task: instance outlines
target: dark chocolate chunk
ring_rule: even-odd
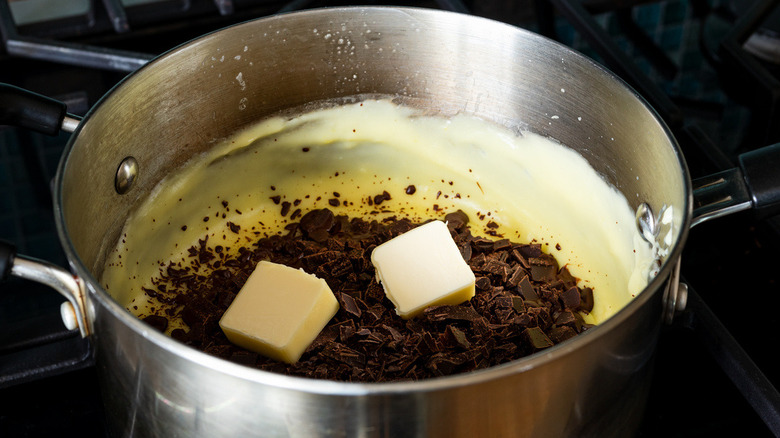
[[[475,281],[475,287],[480,290],[486,290],[490,288],[491,288],[491,283],[489,278],[485,277],[477,277]]]
[[[472,254],[472,250],[471,245],[467,244],[463,245],[459,245],[458,247],[461,254],[464,260],[468,263],[471,259]]]
[[[468,216],[461,210],[457,210],[456,212],[450,213],[446,215],[444,219],[449,229],[459,231],[461,230],[468,224],[469,220]]]
[[[572,275],[569,271],[567,266],[563,266],[558,274],[558,279],[562,281],[566,288],[576,287],[577,283],[577,278]]]
[[[238,225],[232,222],[228,221],[227,224],[228,228],[234,233],[238,233],[240,230],[240,225]]]
[[[575,286],[569,288],[564,292],[559,295],[561,302],[565,308],[570,309],[577,309],[581,304],[581,298],[579,289]]]
[[[493,244],[493,250],[496,251],[500,251],[505,250],[511,248],[512,245],[509,239],[502,239],[495,241]]]
[[[511,273],[506,280],[506,287],[512,288],[518,286],[523,277],[527,277],[527,272],[520,266],[518,265],[514,267]]]
[[[548,336],[538,327],[529,327],[522,332],[522,336],[529,346],[531,347],[532,351],[538,351],[543,349],[548,348],[554,345]]]
[[[552,328],[548,334],[551,341],[557,344],[564,341],[569,339],[577,335],[577,332],[569,326],[560,326]]]
[[[467,350],[471,345],[466,336],[464,332],[452,325],[448,325],[445,331],[446,338],[450,345],[456,345]]]
[[[480,237],[478,238],[474,238],[471,243],[475,250],[479,251],[483,253],[488,251],[492,251],[493,247],[493,241],[486,238]]]
[[[553,257],[546,254],[543,254],[538,257],[529,258],[531,277],[533,281],[542,282],[551,282],[555,280],[558,269],[557,263]]]
[[[307,236],[316,242],[325,242],[330,236],[329,232],[334,226],[336,221],[332,212],[327,209],[322,209],[318,210],[312,210],[301,217],[300,223],[300,227]]]
[[[444,306],[434,306],[426,308],[423,313],[431,321],[463,320],[464,321],[473,321],[479,318],[480,316],[472,307],[466,306],[450,306],[446,305]]]
[[[515,311],[519,313],[525,312],[526,311],[526,307],[524,301],[521,297],[514,296],[512,297],[511,298],[512,302],[512,306]]]
[[[522,245],[517,248],[520,253],[526,260],[528,259],[541,257],[543,254],[540,244],[530,244],[528,245]]]
[[[350,294],[342,293],[339,300],[343,309],[347,312],[359,318],[362,314],[362,312],[358,306],[355,300]]]
[[[321,353],[324,356],[339,362],[341,362],[354,367],[362,367],[366,364],[366,359],[365,355],[342,344],[335,342],[331,342],[324,347]]]
[[[348,342],[351,337],[356,334],[356,327],[353,320],[347,320],[337,324],[339,331],[339,340],[343,343]]]
[[[432,356],[426,363],[426,368],[433,372],[434,375],[441,376],[449,375],[453,373],[455,369],[459,364],[453,357],[442,353],[439,353]]]
[[[168,326],[168,319],[162,316],[156,315],[150,315],[143,318],[143,321],[150,325],[157,330],[161,332],[165,332]]]
[[[524,299],[530,301],[539,301],[539,296],[537,293],[535,288],[531,282],[528,276],[526,276],[518,283],[519,290]]]
[[[383,191],[383,193],[378,195],[373,196],[373,204],[378,205],[387,200],[388,200],[392,199],[390,194],[387,191]]]
[[[556,326],[568,326],[578,332],[582,330],[582,327],[584,323],[582,316],[578,313],[574,312],[570,310],[565,310],[556,317],[554,322]]]
[[[583,311],[588,313],[592,311],[594,304],[593,289],[586,287],[581,289],[580,293],[581,297],[581,304],[579,310]]]

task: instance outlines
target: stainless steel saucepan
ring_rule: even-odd
[[[777,150],[762,151],[762,157],[746,157],[743,168],[711,177],[695,199],[684,159],[667,127],[638,95],[607,70],[569,49],[523,29],[476,17],[423,9],[373,8],[334,8],[274,16],[237,25],[202,37],[162,55],[123,80],[80,121],[66,116],[63,128],[73,131],[56,174],[54,208],[59,236],[70,263],[70,271],[14,254],[4,245],[0,273],[47,281],[69,298],[70,319],[94,345],[109,426],[115,436],[245,436],[476,437],[625,436],[634,431],[641,416],[661,319],[685,304],[675,271],[690,225],[711,217],[756,205],[776,212],[777,197],[771,189],[775,172],[766,172],[766,160],[777,160]],[[652,232],[654,213],[670,205],[680,218],[659,273],[638,296],[609,320],[573,339],[523,359],[478,372],[413,382],[365,384],[336,382],[290,377],[252,369],[203,354],[160,334],[127,312],[98,283],[107,254],[116,242],[126,217],[164,176],[225,137],[269,115],[317,101],[366,94],[400,96],[436,111],[468,113],[549,136],[581,153],[608,182],[623,192]],[[0,109],[0,122],[40,120],[50,109]],[[59,129],[65,113],[59,112],[36,129]],[[582,123],[549,123],[551,114],[569,121],[587,113]],[[3,101],[17,100],[18,92],[4,87]],[[239,56],[245,63],[227,62]]]

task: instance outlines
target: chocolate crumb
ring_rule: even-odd
[[[376,195],[373,198],[373,204],[378,205],[387,200],[388,200],[392,199],[390,194],[387,191],[383,191],[382,194]]]
[[[170,331],[172,338],[205,352],[240,364],[283,374],[340,381],[377,382],[421,379],[472,371],[511,361],[566,340],[589,328],[581,315],[593,309],[593,292],[588,288],[581,288],[566,267],[559,270],[556,260],[543,252],[539,244],[524,244],[473,236],[469,228],[469,218],[462,210],[449,213],[444,217],[456,245],[476,276],[476,296],[468,302],[456,306],[446,305],[429,307],[419,316],[409,320],[400,319],[377,279],[370,256],[376,246],[419,225],[408,220],[391,217],[379,221],[336,215],[329,208],[304,212],[297,209],[289,215],[286,234],[261,237],[245,247],[229,249],[218,245],[210,246],[206,237],[186,251],[191,262],[164,264],[153,289],[144,289],[150,300],[160,304],[141,318],[158,330],[165,331],[174,319],[185,323],[187,328]],[[242,349],[230,343],[218,327],[219,320],[260,260],[266,260],[302,269],[325,280],[339,301],[340,309],[296,364],[288,365]],[[379,204],[391,198],[387,191],[367,199]],[[227,227],[236,234],[241,228],[229,221]]]
[[[156,315],[150,315],[143,318],[143,321],[150,325],[157,330],[161,332],[165,332],[168,326],[168,319],[162,316]]]
[[[285,202],[282,202],[281,212],[280,213],[282,217],[286,217],[289,212],[291,207],[291,203],[287,201],[283,201]]]

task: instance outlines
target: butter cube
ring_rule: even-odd
[[[295,363],[307,348],[338,310],[339,304],[325,281],[298,269],[261,260],[221,319],[219,324],[228,339],[234,344],[261,354],[267,357],[288,363]]]
[[[371,260],[376,269],[377,280],[381,283],[387,296],[396,307],[396,311],[403,319],[409,319],[421,313],[427,307],[437,305],[455,305],[470,300],[475,294],[475,276],[461,255],[445,223],[441,221],[432,221],[409,231],[376,247],[372,253]]]

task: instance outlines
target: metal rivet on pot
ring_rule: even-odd
[[[126,194],[132,187],[138,174],[139,166],[137,160],[133,157],[125,157],[120,164],[116,172],[115,185],[115,189],[118,194]]]
[[[641,236],[650,243],[653,244],[658,233],[658,228],[656,218],[650,206],[646,203],[642,203],[637,207],[636,214],[636,222]]]

